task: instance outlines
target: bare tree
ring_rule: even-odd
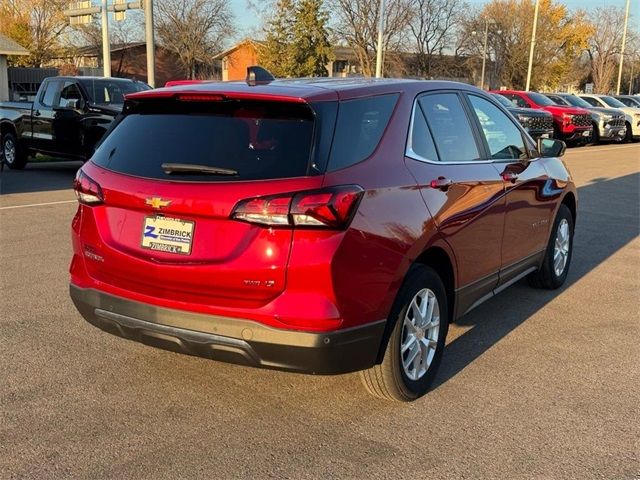
[[[156,25],[156,32],[161,43],[178,54],[181,61],[189,78],[196,77],[198,63],[208,61],[212,54],[220,50],[224,42],[233,32],[233,17],[228,0],[164,0],[156,3],[158,13]]]
[[[0,5],[0,32],[17,41],[29,50],[30,56],[17,59],[18,63],[26,65],[39,67],[45,64],[54,57],[60,47],[59,40],[68,25],[68,19],[61,13],[68,3],[64,0],[1,0]]]
[[[466,5],[460,0],[414,0],[409,21],[409,27],[416,51],[416,63],[418,74],[422,76],[428,76],[432,74],[433,59],[435,55],[441,55],[444,50],[450,46],[455,29],[462,19],[461,12],[466,11]]]
[[[591,67],[591,73],[594,85],[594,91],[600,93],[609,93],[612,88],[617,73],[624,21],[624,10],[610,5],[604,8],[596,8],[591,16],[593,18],[594,28],[593,32],[589,39],[588,53]],[[633,29],[630,27],[627,40],[628,45],[633,45],[635,41]]]
[[[379,20],[379,2],[375,0],[330,0],[330,10],[334,13],[336,20],[335,34],[340,39],[346,41],[348,45],[354,49],[364,75],[372,76],[375,70],[375,60],[377,49],[378,26]],[[385,52],[399,50],[405,38],[410,12],[408,0],[388,0],[386,5],[383,34],[383,48]]]

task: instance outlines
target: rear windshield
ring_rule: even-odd
[[[133,103],[124,116],[95,152],[92,160],[99,165],[118,172],[148,178],[181,181],[235,181],[298,177],[318,173],[312,158],[314,139],[315,114],[309,105],[285,102],[245,101],[230,100],[209,102],[168,100],[156,101],[148,100],[137,104]],[[192,166],[210,167],[206,174]],[[175,171],[167,172],[167,165],[173,165]]]

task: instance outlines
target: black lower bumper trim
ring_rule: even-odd
[[[174,310],[138,302],[111,295],[92,289],[84,289],[70,284],[70,295],[77,309],[88,322],[105,331],[124,338],[172,351],[242,365],[314,374],[339,374],[365,369],[374,365],[385,327],[385,320],[359,327],[324,333],[313,333],[272,328],[253,321]]]

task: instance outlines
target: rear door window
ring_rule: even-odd
[[[479,160],[480,156],[471,125],[459,97],[456,93],[428,94],[420,98],[419,103],[425,115],[434,139],[441,161],[450,162],[463,162]]]
[[[309,105],[285,102],[211,101],[146,100],[133,105],[95,152],[93,161],[99,165],[121,173],[155,179],[186,181],[224,181],[253,180],[296,177],[310,174],[312,146],[315,116]],[[167,174],[167,165],[192,165],[227,171],[223,173],[176,170]]]
[[[398,98],[400,94],[389,94],[346,101],[340,103],[329,164],[329,171],[341,169],[355,164],[368,158],[377,147],[390,119]]]

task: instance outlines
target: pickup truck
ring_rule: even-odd
[[[554,127],[553,116],[549,113],[543,110],[539,110],[528,108],[523,108],[517,107],[505,97],[493,92],[492,96],[508,110],[519,122],[534,140],[541,138],[553,138],[554,134]]]
[[[125,95],[149,89],[145,83],[129,79],[94,77],[49,77],[44,80],[37,93],[34,102],[0,102],[0,152],[6,165],[13,169],[22,169],[27,163],[30,155],[41,153],[62,158],[86,160],[90,157],[96,145],[114,119],[122,111]]]
[[[541,94],[536,92],[511,90],[492,91],[504,96],[512,102],[516,107],[537,109],[547,111],[553,115],[554,125],[554,138],[563,140],[577,144],[586,144],[591,141],[593,133],[592,121],[590,113],[582,108],[556,105],[553,101]]]

